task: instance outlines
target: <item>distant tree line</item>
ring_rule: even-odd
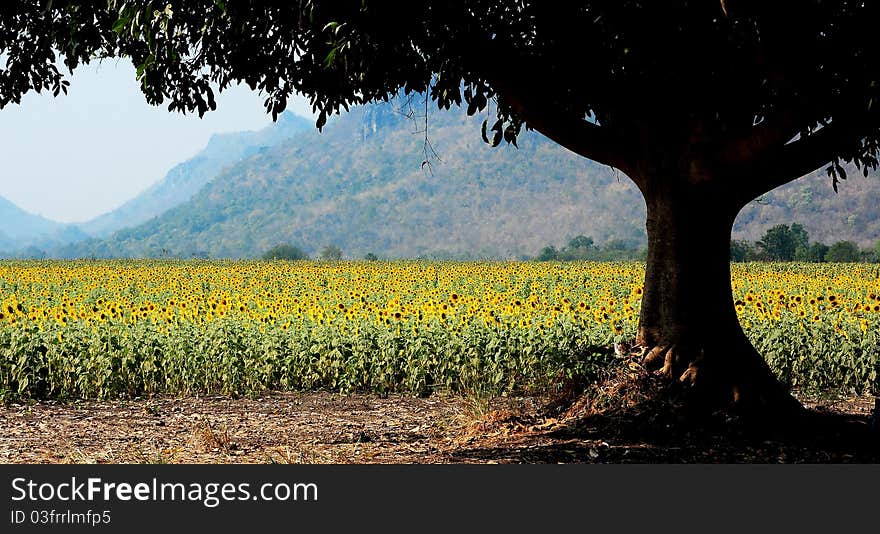
[[[567,245],[560,249],[552,245],[545,246],[533,260],[538,261],[611,261],[644,260],[646,256],[646,250],[637,240],[611,239],[600,246],[595,243],[592,237],[579,235],[570,240]]]
[[[273,247],[263,254],[261,258],[265,260],[286,260],[290,261],[297,260],[306,260],[310,259],[309,255],[300,247],[290,244],[280,244]],[[334,245],[328,245],[323,248],[319,254],[319,259],[326,261],[340,261],[343,257],[343,251],[338,247]],[[369,261],[375,261],[379,258],[372,252],[366,254],[363,259]]]
[[[309,259],[307,253],[298,247],[290,244],[280,244],[273,247],[263,254],[262,259],[267,260],[286,260],[290,261],[297,260],[305,260]]]
[[[830,245],[820,242],[810,240],[809,235],[803,225],[795,223],[790,225],[779,224],[767,230],[761,239],[756,242],[741,240],[732,241],[730,247],[730,259],[735,262],[762,261],[839,262],[880,262],[880,239],[870,248],[862,249],[853,241],[838,241]],[[546,246],[532,259],[536,261],[611,261],[644,260],[646,255],[646,249],[636,241],[613,239],[600,246],[589,236],[580,235],[571,239],[561,250],[552,245]]]
[[[795,223],[790,225],[779,224],[767,230],[758,242],[749,242],[744,240],[731,242],[730,251],[730,260],[735,262],[758,261],[795,261],[821,263],[826,262],[880,262],[880,239],[872,248],[862,249],[853,241],[838,241],[830,245],[820,242],[811,242],[808,233],[801,224]]]

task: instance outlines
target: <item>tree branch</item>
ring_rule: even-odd
[[[768,151],[782,146],[798,133],[799,121],[801,117],[790,108],[779,111],[767,117],[760,123],[753,127],[749,133],[729,141],[720,151],[720,160],[726,164],[738,164],[747,163],[751,160],[759,158]]]
[[[859,135],[852,122],[837,118],[830,124],[809,135],[785,145],[757,159],[749,166],[751,170],[744,182],[738,182],[736,189],[743,202],[747,202],[774,189],[812,172],[828,163]]]
[[[530,90],[525,84],[519,85],[498,77],[488,77],[489,82],[505,101],[528,125],[562,146],[579,155],[606,165],[623,169],[627,167],[624,143],[605,128],[594,124],[558,109],[547,103],[547,96]]]
[[[591,123],[564,106],[554,103],[554,94],[564,94],[568,83],[541,65],[516,53],[512,47],[503,47],[497,40],[487,39],[468,49],[461,58],[468,69],[484,78],[495,91],[526,124],[560,145],[577,154],[600,163],[627,171],[631,155],[629,151],[630,145],[623,138],[606,127]],[[473,49],[482,50],[482,54],[473,54]]]

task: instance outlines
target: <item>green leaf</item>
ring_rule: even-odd
[[[119,34],[123,32],[125,28],[130,22],[130,17],[120,17],[114,24],[112,28],[112,32]]]

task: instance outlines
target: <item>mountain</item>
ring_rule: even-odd
[[[632,241],[644,240],[644,206],[635,190],[612,170],[578,157],[535,134],[524,135],[517,148],[506,146],[493,149],[480,140],[480,120],[461,113],[431,113],[427,137],[439,160],[425,147],[424,121],[409,119],[392,104],[359,107],[331,121],[320,134],[312,130],[232,165],[198,192],[191,200],[136,228],[123,230],[102,241],[91,241],[64,253],[75,256],[158,256],[164,253],[176,256],[249,257],[258,255],[279,242],[291,242],[314,254],[328,244],[335,244],[353,258],[371,251],[383,257],[516,257],[532,253],[549,242],[561,242],[579,233],[588,233],[600,241],[614,238]],[[591,208],[615,205],[616,211]]]
[[[774,225],[798,222],[804,225],[812,240],[828,244],[845,240],[853,241],[864,247],[873,246],[880,237],[880,175],[874,172],[866,177],[855,169],[847,169],[848,179],[840,183],[836,193],[832,188],[831,179],[822,169],[782,187],[748,205],[738,216],[733,233],[734,239],[758,240],[766,230]]]
[[[62,229],[65,225],[25,211],[5,198],[0,197],[0,233],[11,242],[17,242],[28,241],[52,234]]]
[[[481,117],[468,117],[461,111],[430,113],[426,139],[423,118],[411,118],[395,102],[361,107],[332,120],[321,135],[311,128],[263,150],[252,151],[222,171],[185,202],[140,225],[117,232],[103,240],[89,240],[56,252],[67,257],[95,256],[150,257],[163,256],[256,257],[277,243],[292,243],[314,255],[329,243],[341,248],[349,258],[372,252],[382,257],[505,258],[533,255],[546,244],[563,245],[576,234],[592,236],[598,244],[614,239],[637,245],[645,243],[645,206],[638,191],[624,175],[573,154],[535,133],[523,132],[518,149],[507,145],[492,149],[479,138]],[[849,239],[866,246],[878,238],[878,207],[869,200],[880,198],[880,179],[850,178],[835,195],[827,179],[817,173],[786,186],[745,208],[737,222],[734,237],[756,239],[772,224],[802,222],[814,238],[830,241]]]
[[[14,241],[1,231],[0,232],[0,259],[6,255],[16,246]]]
[[[73,225],[68,225],[47,219],[43,217],[26,212],[5,198],[0,197],[0,257],[42,257],[46,254],[45,250],[51,250],[67,244],[81,242],[89,237]]]
[[[105,237],[120,229],[138,225],[188,200],[225,167],[248,156],[297,134],[314,128],[313,122],[286,111],[281,115],[276,123],[257,131],[216,134],[211,137],[207,146],[194,157],[173,167],[163,179],[115,210],[79,225],[82,231],[92,236]]]

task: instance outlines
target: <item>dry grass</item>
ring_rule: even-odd
[[[880,462],[880,453],[855,434],[825,426],[807,439],[787,438],[755,439],[687,425],[654,394],[652,380],[636,368],[624,366],[601,382],[588,387],[578,395],[569,392],[559,398],[432,397],[425,399],[401,396],[343,395],[325,393],[277,394],[258,399],[202,398],[163,398],[129,401],[36,404],[0,407],[0,463],[265,463],[290,464],[361,463],[648,462]],[[873,398],[803,400],[817,412],[864,422],[873,406]]]
[[[213,423],[209,421],[205,421],[195,427],[193,433],[192,440],[195,445],[203,448],[207,452],[229,452],[234,451],[240,448],[237,442],[230,437],[228,425],[225,423]]]

